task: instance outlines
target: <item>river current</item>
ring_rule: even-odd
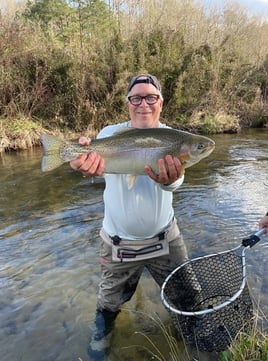
[[[103,211],[102,195],[104,187],[102,180],[92,181],[71,169],[67,164],[52,172],[42,173],[39,168],[43,149],[33,150],[0,155],[0,321],[0,361],[89,361],[86,351],[95,314],[96,295],[100,274],[98,255],[99,240],[98,233],[102,223]],[[258,229],[258,221],[268,210],[268,130],[251,130],[240,134],[212,136],[216,143],[216,149],[210,156],[186,171],[185,183],[174,195],[174,205],[175,213],[188,248],[190,258],[226,250],[240,244],[243,238],[247,237]],[[113,361],[144,361],[156,359],[148,351],[156,352],[152,343],[164,354],[168,353],[166,340],[161,329],[161,322],[168,328],[170,324],[170,318],[161,301],[159,288],[145,272],[134,298],[125,305],[117,320],[113,337],[113,347],[109,357]],[[259,316],[267,327],[265,319],[268,314],[268,297],[268,240],[263,240],[246,252],[247,271],[250,288],[257,303]],[[200,355],[200,360],[209,360],[209,355]]]

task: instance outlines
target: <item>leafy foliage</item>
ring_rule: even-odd
[[[132,0],[119,1],[87,0],[27,0],[23,11],[17,11],[12,18],[2,15],[0,31],[0,118],[14,118],[19,114],[36,119],[42,119],[44,126],[66,128],[80,131],[89,127],[98,130],[106,124],[126,119],[128,115],[125,106],[125,89],[132,74],[143,72],[155,74],[161,80],[165,105],[162,115],[165,122],[176,127],[193,128],[206,132],[235,131],[240,125],[261,126],[267,118],[268,106],[267,86],[268,82],[267,68],[268,46],[267,40],[268,25],[260,19],[249,17],[241,7],[230,4],[222,13],[207,9],[189,0],[177,0],[136,2]]]

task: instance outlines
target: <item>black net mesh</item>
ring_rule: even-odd
[[[185,264],[176,270],[167,281],[165,285],[163,294],[167,304],[176,310],[184,312],[193,312],[207,310],[228,301],[241,287],[243,272],[242,256],[232,251],[193,260]],[[176,328],[181,333],[186,344],[195,346],[201,351],[222,351],[226,349],[239,331],[249,325],[253,317],[253,307],[247,284],[246,284],[241,294],[231,303],[218,310],[214,310],[210,313],[200,315],[186,316],[173,312],[172,315]]]

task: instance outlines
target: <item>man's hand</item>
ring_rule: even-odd
[[[265,233],[268,237],[268,215],[264,216],[259,222],[259,227],[260,229],[266,227],[266,231]]]
[[[158,170],[159,170],[158,174],[154,172],[150,166],[148,165],[145,166],[145,171],[149,177],[155,181],[155,182],[163,184],[169,184],[173,183],[184,174],[184,170],[181,163],[179,159],[175,157],[174,158],[170,155],[166,155],[164,159],[159,159],[158,162]]]
[[[70,166],[75,170],[82,172],[84,175],[93,177],[94,176],[101,176],[104,172],[105,167],[104,163],[104,159],[97,153],[95,152],[91,152],[87,154],[82,154],[75,159],[70,162]],[[90,141],[88,138],[84,137],[80,137],[79,142],[80,144],[85,146],[89,145]]]

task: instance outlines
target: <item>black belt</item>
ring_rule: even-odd
[[[109,236],[113,242],[114,245],[119,245],[122,239],[121,237],[117,235],[111,236],[109,234]],[[158,238],[159,241],[163,240],[165,237],[166,230],[161,232],[160,233],[153,237],[151,238]],[[174,220],[174,216],[167,226],[166,229],[170,227]]]

